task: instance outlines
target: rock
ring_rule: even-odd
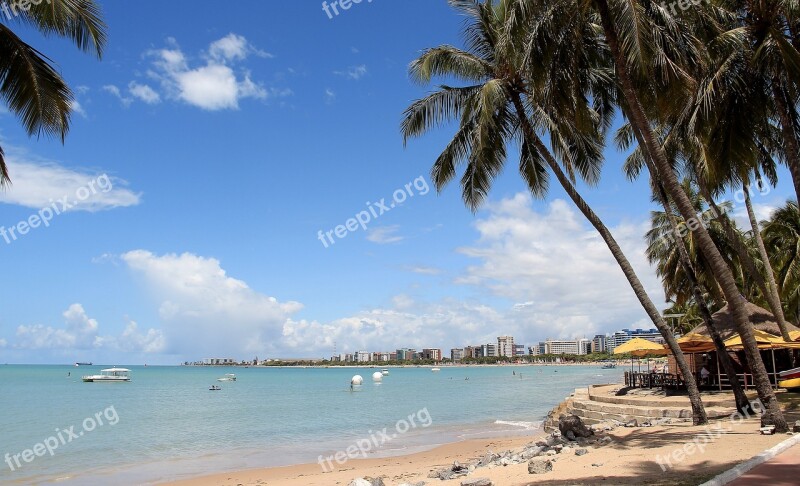
[[[571,432],[571,436],[575,438],[580,437],[587,438],[595,434],[592,430],[585,425],[584,425],[580,417],[573,415],[565,416],[559,419],[559,430],[561,435],[569,438]]]
[[[575,436],[573,431],[572,430],[568,430],[565,435],[566,438],[571,441],[575,441],[576,440],[576,436]]]
[[[592,466],[595,467],[600,467],[604,464],[600,463],[593,463]]]
[[[448,480],[455,476],[453,472],[450,468],[441,469],[432,471],[428,474],[427,478],[435,479]],[[356,486],[361,486],[360,484]]]
[[[520,460],[527,460],[531,458],[535,457],[541,454],[544,449],[542,447],[534,446],[533,447],[529,447],[524,450],[520,455]]]
[[[553,449],[558,453],[560,453],[564,448],[564,446],[560,444],[558,444],[553,447]]]
[[[588,449],[583,448],[575,450],[575,455],[578,456],[582,456],[588,453],[589,452]]]
[[[634,420],[628,421],[626,424],[625,422],[625,427],[638,427],[638,422],[636,419],[632,419]]]
[[[468,479],[461,482],[461,486],[493,486],[493,482],[487,478],[471,478],[473,479]]]
[[[478,467],[484,467],[489,465],[498,459],[499,459],[500,456],[490,451],[482,458],[480,460],[478,463]]]
[[[502,459],[501,457],[499,464],[502,466],[508,466],[512,461],[507,457],[503,457]]]
[[[544,448],[550,446],[550,444],[545,440],[538,440],[540,441],[536,441],[535,444],[536,446]]]
[[[414,484],[408,483],[402,483],[399,485],[397,486],[425,486],[425,482],[424,481],[420,481],[420,482]]]
[[[468,467],[461,464],[457,461],[454,461],[453,465],[450,469],[454,472],[459,472],[464,471],[468,469]]]
[[[800,420],[796,421],[793,427],[793,432],[800,432]]]
[[[382,478],[378,478],[366,477],[364,479],[368,481],[369,482],[371,486],[386,486]]]
[[[528,470],[529,474],[544,474],[553,470],[553,462],[550,460],[542,459],[533,459],[528,462]]]
[[[357,478],[350,482],[348,486],[372,486],[371,482],[363,478]]]
[[[557,453],[556,451],[551,449],[546,452],[546,456],[553,456],[557,455]]]
[[[613,440],[611,437],[605,436],[606,437],[602,437],[599,441],[600,444],[608,444],[614,441]]]

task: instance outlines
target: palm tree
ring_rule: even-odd
[[[622,99],[620,105],[630,122],[637,140],[644,154],[652,178],[662,184],[681,215],[687,220],[695,220],[691,202],[686,194],[643,106],[641,92],[650,92],[659,87],[658,82],[667,81],[674,91],[684,83],[691,92],[691,80],[687,72],[694,69],[694,65],[702,62],[701,55],[689,49],[681,50],[675,46],[700,47],[700,42],[680,19],[670,15],[665,8],[645,0],[591,0],[600,18],[605,39],[611,52]],[[745,299],[741,294],[733,274],[706,228],[701,223],[692,228],[697,237],[700,251],[704,254],[734,316],[759,396],[766,408],[761,424],[775,426],[777,431],[784,432],[788,429],[757,346],[745,306]],[[562,8],[581,8],[577,2],[561,0]],[[663,41],[666,36],[673,38],[673,43]],[[673,100],[679,102],[687,100],[685,96]],[[547,8],[553,8],[552,2],[547,2]],[[547,9],[540,6],[540,13]]]
[[[0,94],[11,112],[18,116],[29,136],[47,135],[60,137],[63,141],[68,131],[73,101],[72,92],[46,56],[22,40],[11,30],[10,25],[23,25],[35,28],[45,35],[55,35],[71,39],[80,50],[92,51],[100,58],[106,39],[106,27],[101,18],[100,6],[93,0],[48,0],[47,2],[29,3],[29,9],[16,8],[11,12],[17,15],[0,14]],[[0,146],[0,187],[11,182],[3,152]]]
[[[655,188],[658,196],[654,198],[660,201],[668,211],[662,213],[652,212],[652,228],[647,234],[649,243],[647,251],[649,262],[658,264],[658,273],[662,278],[668,300],[674,298],[680,304],[684,304],[692,298],[700,316],[716,348],[718,359],[723,368],[731,386],[738,411],[743,414],[752,413],[752,408],[738,378],[732,361],[721,336],[714,325],[711,311],[706,300],[703,286],[700,282],[696,268],[689,254],[688,245],[679,228],[678,221],[679,216],[674,214],[663,186]],[[668,234],[672,235],[672,244],[664,244]],[[682,273],[681,285],[676,285],[675,281],[678,277]],[[686,181],[687,193],[691,194],[691,185]],[[676,253],[680,268],[674,267]],[[688,287],[691,296],[682,295]],[[716,282],[710,279],[710,284],[716,288]],[[691,239],[691,234],[686,237]]]
[[[428,83],[435,76],[452,77],[474,83],[465,87],[442,86],[438,91],[412,104],[405,112],[402,128],[405,141],[449,120],[459,120],[459,130],[432,167],[432,180],[439,191],[455,177],[457,165],[467,163],[461,180],[463,201],[474,211],[483,202],[495,177],[500,173],[507,157],[507,145],[518,141],[520,148],[520,172],[534,196],[544,197],[548,186],[548,169],[552,172],[572,200],[605,241],[645,310],[670,347],[685,378],[696,424],[708,423],[694,377],[670,329],[648,295],[612,234],[577,191],[573,182],[538,135],[537,127],[550,133],[551,145],[570,175],[576,171],[591,184],[596,181],[602,156],[602,138],[610,123],[610,95],[608,60],[597,41],[596,26],[580,15],[570,16],[571,29],[547,30],[552,16],[540,16],[538,21],[530,22],[525,5],[514,1],[502,1],[496,5],[475,0],[450,0],[451,4],[466,14],[471,21],[466,29],[467,51],[446,45],[427,50],[411,66],[410,73],[417,82]],[[568,59],[574,71],[551,69],[562,64]]]
[[[796,202],[790,201],[783,207],[778,209],[769,220],[763,222],[763,235],[765,244],[772,260],[772,264],[777,270],[779,290],[786,307],[786,315],[796,323],[800,325],[800,211]]]

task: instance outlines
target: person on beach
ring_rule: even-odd
[[[705,384],[708,384],[708,379],[710,375],[709,369],[708,371],[705,366],[703,366],[700,372],[701,378],[701,382]]]

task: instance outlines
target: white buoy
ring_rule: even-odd
[[[363,381],[363,379],[360,375],[356,375],[351,378],[351,385],[362,385]]]
[[[375,372],[374,374],[373,372],[372,378],[374,382],[379,383],[382,381],[383,375],[381,372]]]

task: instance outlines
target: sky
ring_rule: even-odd
[[[285,2],[242,0],[228,8],[212,1],[135,2],[100,1],[110,35],[102,60],[82,52],[63,39],[47,38],[12,23],[19,36],[49,57],[75,92],[71,129],[64,143],[44,137],[30,139],[4,105],[0,105],[0,143],[7,154],[13,185],[0,192],[0,253],[4,278],[0,279],[0,363],[42,363],[175,364],[214,356],[240,359],[290,357],[321,358],[337,353],[431,347],[444,349],[491,342],[506,334],[527,345],[549,338],[576,338],[628,328],[651,327],[610,253],[554,181],[545,200],[532,200],[518,176],[513,156],[493,187],[488,201],[475,215],[463,205],[457,182],[437,193],[428,178],[431,165],[454,132],[446,126],[404,146],[399,127],[403,109],[435,88],[411,83],[406,67],[423,49],[443,44],[460,45],[463,19],[442,0],[376,0],[328,14],[316,0]],[[654,272],[645,260],[643,236],[652,207],[645,181],[629,182],[620,171],[624,156],[609,147],[602,180],[597,187],[578,186],[621,243],[654,301],[663,306],[664,296]],[[791,185],[784,170],[780,186],[754,198],[761,217],[788,198]]]

